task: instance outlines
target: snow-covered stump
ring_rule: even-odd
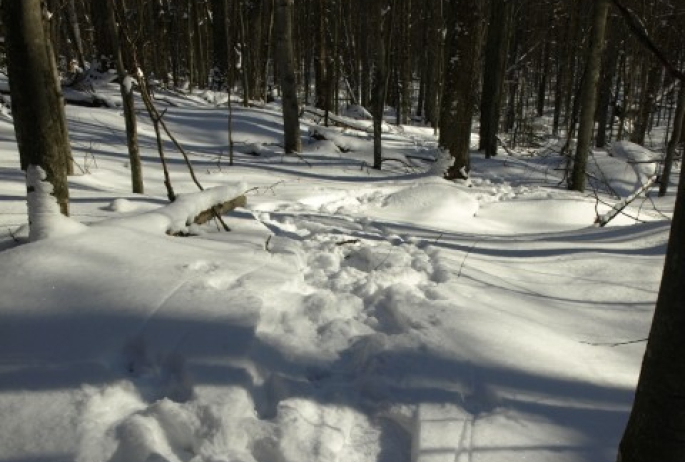
[[[469,413],[460,407],[451,405],[427,404],[420,404],[416,413],[412,444],[412,462],[465,462],[470,460],[472,423],[473,419]]]

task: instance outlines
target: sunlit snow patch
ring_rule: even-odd
[[[464,224],[472,220],[479,209],[479,204],[473,195],[463,190],[459,186],[438,178],[429,178],[411,186],[388,195],[381,207],[373,207],[369,208],[369,214],[375,217],[403,222],[419,223],[425,227],[449,230],[457,230],[464,229]]]

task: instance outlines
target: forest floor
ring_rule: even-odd
[[[66,106],[77,175],[70,178],[72,222],[49,225],[46,239],[28,243],[25,188],[10,118],[0,118],[0,423],[0,462],[160,462],[490,462],[612,462],[630,409],[662,270],[674,197],[641,196],[605,228],[593,223],[655,172],[652,164],[630,163],[653,154],[626,142],[596,153],[592,164],[595,189],[585,194],[567,191],[562,183],[564,163],[554,148],[500,155],[487,161],[474,152],[472,178],[467,182],[449,182],[432,173],[437,141],[429,128],[389,126],[383,138],[386,161],[381,172],[372,170],[372,136],[365,130],[320,127],[314,116],[302,118],[303,154],[285,157],[281,150],[281,119],[278,105],[233,109],[234,166],[228,164],[226,101],[209,92],[191,96],[159,92],[157,100],[168,126],[188,152],[201,184],[229,196],[246,193],[248,205],[225,215],[232,232],[221,231],[215,223],[187,228],[188,238],[165,234],[172,224],[150,119],[139,110],[139,133],[146,194],[130,194],[130,174],[121,109]],[[197,193],[180,154],[167,142],[165,148],[176,193]],[[313,126],[328,139],[319,141],[307,135]],[[101,89],[115,102],[116,87]]]

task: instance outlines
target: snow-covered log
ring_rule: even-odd
[[[186,232],[190,226],[203,224],[210,220],[213,216],[220,215],[236,208],[246,206],[246,198],[243,193],[247,188],[245,183],[209,188],[195,193],[177,194],[175,201],[157,209],[138,215],[107,220],[107,224],[136,229],[157,234],[176,234]]]

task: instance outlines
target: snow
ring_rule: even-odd
[[[673,198],[639,197],[603,229],[593,225],[597,216],[632,194],[652,171],[624,159],[644,160],[650,153],[625,143],[594,155],[612,189],[580,194],[564,190],[554,156],[499,156],[489,161],[474,153],[470,182],[449,182],[430,172],[437,149],[432,129],[416,126],[384,132],[384,156],[404,161],[384,163],[381,173],[370,168],[373,141],[364,130],[320,128],[314,118],[302,118],[303,155],[283,154],[279,107],[234,108],[235,166],[227,166],[227,109],[210,103],[227,99],[158,91],[156,102],[166,110],[165,121],[189,153],[204,191],[198,191],[173,145],[164,144],[178,201],[168,205],[150,120],[138,113],[146,195],[131,194],[123,115],[115,109],[67,106],[73,152],[81,173],[70,178],[72,218],[61,217],[39,170],[31,169],[28,179],[41,214],[32,217],[29,238],[25,178],[21,173],[11,123],[0,119],[0,317],[0,459],[9,461],[148,462],[348,462],[529,461],[612,462],[630,408],[645,343],[613,344],[646,338],[661,275]],[[224,216],[232,232],[221,232],[215,223],[188,225],[197,211],[244,193],[248,204]],[[116,101],[119,87],[103,80],[96,90]],[[329,137],[327,141],[306,138],[314,127]],[[175,231],[191,231],[191,237],[170,236]]]

